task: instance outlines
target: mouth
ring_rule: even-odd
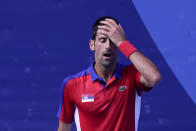
[[[111,58],[112,54],[111,56],[111,53],[105,53],[102,55],[106,58]]]

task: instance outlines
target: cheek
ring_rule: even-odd
[[[100,54],[101,53],[101,49],[104,48],[100,46],[102,45],[96,45],[95,48],[95,52],[96,54]]]
[[[95,57],[99,59],[103,58],[102,57],[102,53],[103,54],[102,48],[100,48],[96,47],[95,50],[94,54],[95,52]]]
[[[99,49],[95,49],[95,54],[97,57],[101,56],[101,51]]]

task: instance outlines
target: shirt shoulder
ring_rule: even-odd
[[[81,78],[87,76],[89,73],[89,69],[86,69],[82,71],[75,74],[70,75],[65,78],[62,83],[62,86],[60,87],[65,87],[63,88],[67,87],[77,84],[79,84]]]

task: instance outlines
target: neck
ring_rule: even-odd
[[[96,72],[98,75],[99,76],[107,83],[111,78],[112,77],[116,67],[117,63],[116,63],[113,65],[109,67],[106,67],[98,63],[95,63],[94,68]]]

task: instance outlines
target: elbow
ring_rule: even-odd
[[[160,73],[159,72],[155,74],[154,74],[151,80],[151,87],[155,86],[157,84],[161,81],[162,77]]]

